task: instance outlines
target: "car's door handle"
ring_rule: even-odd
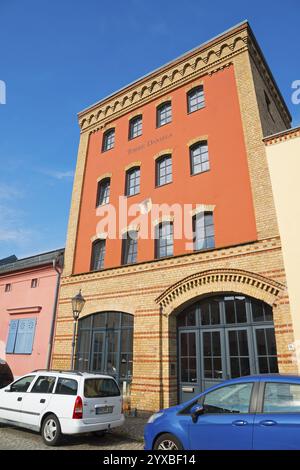
[[[17,400],[18,401],[22,401],[22,397],[18,397]]]
[[[237,426],[243,426],[248,424],[248,422],[243,420],[235,420],[237,421],[233,421],[232,424],[232,425]]]
[[[261,425],[264,426],[273,426],[277,424],[277,422],[273,420],[264,420],[258,423]]]
[[[45,399],[41,399],[40,402],[41,403],[45,403],[47,401]]]

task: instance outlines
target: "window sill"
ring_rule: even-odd
[[[132,198],[132,197],[140,195],[140,192],[135,194],[129,195],[127,195],[125,194],[126,199],[127,198]]]
[[[172,123],[172,121],[170,121],[168,122],[160,125],[156,125],[156,129],[158,129]]]
[[[204,104],[203,106],[193,111],[189,111],[188,110],[187,115],[190,115],[196,112],[206,108],[206,107]]]
[[[138,138],[142,136],[144,134],[140,134],[134,137],[128,137],[128,140],[129,142]]]
[[[168,185],[173,184],[173,181],[159,185],[157,185],[156,184],[155,189],[159,189],[160,188]]]
[[[208,170],[206,170],[196,173],[190,173],[190,176],[196,176],[207,173],[211,171],[210,167]]]

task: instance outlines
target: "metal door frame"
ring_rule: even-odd
[[[224,370],[223,378],[220,382],[227,379],[227,370],[226,355],[227,355],[225,338],[224,327],[217,326],[213,328],[209,327],[209,328],[203,327],[205,328],[198,328],[199,344],[199,350],[200,354],[199,358],[200,368],[200,381],[201,391],[205,390],[204,383],[208,381],[216,381],[217,385],[217,379],[213,379],[205,378],[204,371],[205,370],[204,365],[204,347],[203,334],[207,332],[211,333],[212,332],[216,332],[220,333],[221,353],[222,373]],[[197,358],[198,360],[198,355]]]
[[[253,345],[253,336],[252,331],[253,327],[248,325],[249,326],[226,327],[224,329],[225,334],[226,350],[227,373],[227,375],[230,379],[232,378],[230,360],[229,336],[229,331],[241,331],[246,330],[248,342],[249,363],[250,369],[250,374],[254,374],[257,373],[255,358],[255,351]],[[237,356],[240,357],[242,356]]]
[[[95,335],[100,334],[101,334],[103,338],[102,345],[102,352],[101,367],[101,371],[102,373],[104,369],[103,369],[105,354],[105,348],[106,350],[105,343],[106,343],[105,336],[105,331],[103,330],[93,330],[92,333],[92,347],[91,349],[90,370],[95,372],[99,370],[100,369],[96,369],[96,371],[93,367],[94,360],[95,346],[95,340],[94,342]]]
[[[199,346],[200,348],[199,342],[199,338],[198,329],[194,328],[190,328],[177,332],[179,333],[178,338],[178,393],[179,397],[178,395],[179,401],[182,391],[182,387],[187,386],[192,386],[192,385],[196,388],[197,386],[200,390],[201,388],[200,371],[200,361],[198,360],[199,356]],[[181,377],[181,335],[186,333],[192,333],[195,335],[196,355],[196,382],[182,382]]]

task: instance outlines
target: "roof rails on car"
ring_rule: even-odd
[[[81,372],[73,370],[65,370],[47,369],[37,369],[32,371],[33,372],[54,372],[72,374],[82,376],[83,374]]]

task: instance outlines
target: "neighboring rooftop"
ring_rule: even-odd
[[[289,140],[296,137],[300,137],[300,126],[288,129],[272,135],[265,137],[263,140],[266,145],[270,145]]]
[[[18,258],[14,255],[11,255],[11,256],[1,259],[0,260],[0,266],[12,263],[16,261],[17,261]]]
[[[51,263],[56,260],[62,266],[64,252],[64,248],[60,249],[55,250],[48,252],[39,254],[29,257],[18,260],[15,255],[0,260],[0,275],[8,272],[12,272],[30,268],[46,265]]]

